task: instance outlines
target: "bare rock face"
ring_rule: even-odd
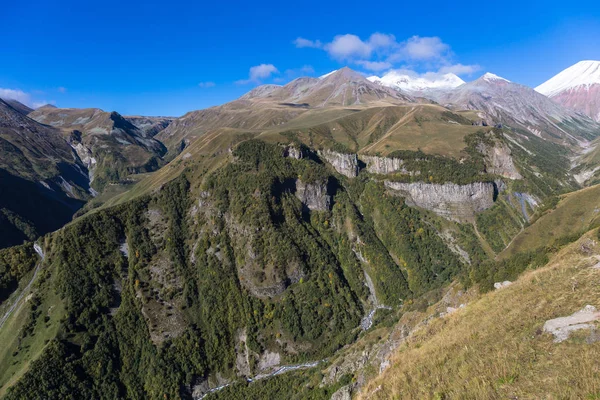
[[[556,318],[546,321],[543,327],[543,330],[554,335],[554,342],[559,343],[567,340],[572,332],[584,329],[595,329],[593,322],[600,320],[600,313],[593,305],[586,305],[585,307],[569,316]]]
[[[510,148],[503,143],[497,143],[492,147],[487,147],[483,146],[479,149],[485,156],[485,160],[487,172],[501,176],[510,179],[522,179],[521,175],[516,168],[513,161]]]
[[[331,204],[331,198],[327,191],[327,181],[321,181],[313,183],[305,183],[298,179],[296,181],[296,197],[307,207],[312,211],[329,211]]]
[[[461,222],[472,219],[476,213],[480,212],[493,206],[494,200],[494,185],[490,183],[478,182],[466,185],[459,185],[451,183],[439,184],[430,184],[422,182],[410,183],[394,182],[386,181],[385,184],[387,188],[391,189],[393,194],[397,194],[406,198],[407,205],[420,207],[432,211],[438,215],[447,219]]]
[[[301,148],[294,145],[290,145],[285,148],[285,156],[291,158],[297,159],[301,159],[305,156],[304,155]]]
[[[408,173],[408,171],[404,168],[403,164],[404,164],[403,160],[399,158],[392,158],[372,156],[368,156],[364,155],[366,156],[361,156],[361,160],[365,162],[367,171],[371,173],[380,174],[387,174],[399,171],[403,173]]]
[[[330,150],[318,151],[319,156],[323,158],[334,167],[337,172],[348,177],[352,178],[357,176],[359,171],[358,164],[358,159],[356,154],[344,154],[336,152]]]
[[[353,391],[353,386],[355,386],[351,384],[342,387],[332,395],[331,400],[351,400]]]

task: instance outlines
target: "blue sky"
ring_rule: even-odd
[[[468,2],[335,2],[311,1],[293,2],[267,1],[263,2],[105,1],[96,2],[31,0],[26,2],[9,1],[1,6],[0,19],[3,34],[0,43],[0,97],[15,97],[31,105],[52,102],[61,107],[97,107],[125,114],[164,115],[179,116],[188,111],[220,104],[238,97],[260,83],[284,82],[301,75],[318,76],[345,65],[364,73],[382,73],[389,68],[413,70],[417,73],[455,71],[465,80],[474,79],[488,70],[517,83],[535,86],[567,67],[583,59],[600,59],[600,6],[597,1],[562,2],[542,1]]]

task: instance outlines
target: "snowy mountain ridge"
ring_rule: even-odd
[[[542,84],[535,88],[536,91],[549,97],[554,101],[564,106],[584,114],[599,122],[600,122],[600,61],[585,60],[587,61],[581,61],[562,71]]]
[[[421,91],[431,89],[449,89],[457,87],[465,83],[462,79],[452,73],[441,74],[429,73],[419,76],[410,75],[406,72],[395,70],[391,70],[381,77],[375,76],[371,76],[366,79],[372,82],[396,89],[408,91]]]
[[[595,84],[600,84],[600,61],[585,60],[587,61],[581,61],[564,70],[535,88],[535,90],[549,97],[552,97],[566,90],[576,88],[581,86],[588,88]]]

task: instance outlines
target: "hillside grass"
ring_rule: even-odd
[[[560,200],[556,207],[547,211],[515,237],[507,248],[502,251],[498,257],[502,259],[524,251],[536,249],[550,245],[557,240],[570,236],[578,235],[600,225],[600,185],[590,187],[561,196]]]
[[[50,286],[53,278],[41,283],[45,271],[41,270],[32,286],[32,290],[26,293],[20,306],[10,316],[0,331],[0,398],[4,396],[6,390],[21,378],[27,371],[31,363],[40,357],[48,342],[57,336],[64,313],[64,305],[54,290],[42,290],[35,288],[38,284]],[[31,293],[42,293],[40,304],[36,308],[36,315],[32,322],[31,299]],[[9,301],[12,303],[22,290],[13,293]],[[23,278],[23,282],[30,282],[33,271]],[[23,332],[29,327],[33,328],[27,335]],[[3,308],[2,313],[6,312]]]
[[[364,387],[358,398],[363,399],[542,399],[600,399],[600,363],[600,342],[587,344],[585,337],[590,332],[581,331],[562,343],[554,343],[551,335],[543,333],[542,328],[546,320],[569,315],[589,304],[600,308],[600,270],[592,268],[598,261],[599,250],[597,232],[593,231],[562,250],[543,268],[526,273],[509,287],[486,294],[449,316],[435,319],[425,327],[413,333],[391,359],[391,367]]]
[[[389,105],[382,106],[355,106],[351,108],[335,108],[328,110],[311,110],[291,120],[279,127],[268,129],[260,134],[259,138],[268,142],[279,142],[292,138],[312,147],[330,148],[336,144],[340,144],[354,152],[386,155],[397,150],[422,150],[427,153],[448,156],[457,158],[463,155],[463,151],[466,146],[464,138],[469,135],[489,128],[471,125],[471,121],[458,113],[453,113],[438,105],[427,104]]]

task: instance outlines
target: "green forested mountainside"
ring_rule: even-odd
[[[229,382],[261,373],[267,354],[278,354],[282,365],[327,359],[362,335],[361,322],[375,304],[391,307],[393,316],[420,305],[452,280],[489,291],[494,282],[514,278],[526,268],[545,264],[550,248],[537,250],[497,262],[485,249],[486,243],[498,252],[503,242],[494,239],[499,229],[510,235],[506,217],[527,225],[520,207],[503,198],[518,188],[527,188],[528,182],[510,181],[497,198],[496,205],[480,214],[474,224],[459,224],[405,204],[402,198],[389,194],[380,180],[365,172],[353,179],[338,174],[306,146],[304,158],[287,158],[286,146],[248,139],[235,147],[230,161],[201,179],[205,170],[202,163],[189,163],[181,175],[151,194],[85,215],[47,238],[43,274],[36,280],[34,299],[25,306],[23,320],[7,319],[9,326],[20,334],[0,349],[10,367],[0,378],[5,398],[141,398],[190,398],[198,386],[216,387],[218,378]],[[319,376],[309,370],[249,384],[238,384],[210,396],[242,396],[253,393],[286,393],[282,387],[297,381],[313,389],[301,393],[319,399],[341,386],[340,381],[317,391]],[[5,250],[2,254],[4,306],[19,292],[16,282],[31,271],[36,261],[30,246]],[[297,181],[323,187],[332,198],[331,207],[322,211],[310,210],[296,197]],[[397,153],[432,174],[432,181],[446,181],[462,170],[433,169],[429,156]],[[475,153],[461,164],[472,176],[478,170],[468,165],[483,165],[480,156]],[[472,136],[473,143],[487,140],[485,136]],[[454,160],[440,160],[452,169]],[[381,310],[377,322],[390,311]],[[553,192],[546,185],[539,193]],[[482,179],[499,179],[482,173]],[[367,281],[372,281],[372,294]]]
[[[0,250],[0,303],[7,299],[12,292],[16,290],[18,283],[24,275],[33,269],[37,261],[37,257],[31,244],[23,244],[25,245],[16,246]]]
[[[360,334],[359,322],[371,307],[365,271],[372,281],[378,303],[395,308],[458,278],[468,281],[471,269],[486,257],[471,229],[440,219],[434,215],[406,206],[400,197],[386,195],[383,184],[363,177],[351,180],[333,173],[318,160],[285,158],[283,147],[249,140],[239,145],[233,153],[235,161],[215,171],[200,188],[188,178],[195,175],[192,167],[155,194],[85,216],[52,235],[37,296],[41,305],[55,292],[65,309],[56,335],[37,359],[27,368],[26,348],[17,343],[11,354],[13,370],[28,371],[7,391],[6,398],[60,398],[68,393],[71,397],[106,398],[111,397],[150,398],[187,396],[193,385],[216,374],[233,379],[240,370],[253,375],[266,352],[279,353],[284,364],[326,358]],[[328,180],[334,203],[330,211],[308,211],[296,197],[293,182],[299,178],[308,183]],[[442,226],[453,231],[459,243],[472,254],[470,267],[446,245],[440,234]],[[43,321],[33,318],[29,329],[35,336],[45,329]],[[240,365],[239,352],[247,353],[247,365]],[[127,242],[128,258],[119,250]],[[240,336],[244,336],[245,350],[240,350]]]

